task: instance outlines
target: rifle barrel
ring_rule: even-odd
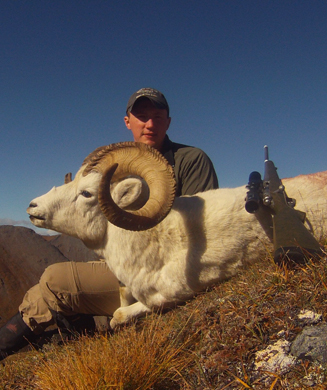
[[[266,144],[264,147],[264,160],[267,161],[269,160],[268,150],[268,146]]]

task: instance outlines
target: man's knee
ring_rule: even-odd
[[[47,289],[46,290],[50,289],[54,293],[59,291],[66,290],[66,291],[71,289],[71,265],[68,261],[67,263],[58,263],[48,266],[43,273],[40,279],[40,284],[41,290]]]
[[[40,279],[39,285],[42,297],[51,309],[55,310],[59,310],[62,306],[62,305],[66,306],[68,302],[66,298],[65,299],[66,294],[70,294],[75,292],[73,284],[72,270],[70,262],[65,263],[58,263],[51,265],[45,269]]]

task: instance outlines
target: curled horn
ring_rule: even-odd
[[[117,226],[127,230],[139,231],[149,229],[155,226],[164,219],[171,209],[175,196],[175,189],[176,185],[173,170],[163,156],[155,149],[142,143],[129,142],[114,144],[95,150],[85,161],[86,167],[83,173],[84,176],[94,169],[102,174],[102,178],[99,187],[99,204],[101,209],[108,221]],[[120,209],[113,200],[110,193],[110,183],[131,175],[136,175],[144,179],[148,186],[150,195],[145,205],[138,210],[128,211]]]

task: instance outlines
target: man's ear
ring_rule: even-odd
[[[130,129],[130,124],[129,117],[127,116],[125,116],[124,119],[125,124],[128,129],[130,130],[131,128]]]

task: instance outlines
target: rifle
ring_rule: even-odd
[[[265,169],[263,181],[260,173],[255,171],[250,174],[247,187],[248,191],[245,200],[245,209],[250,213],[254,213],[258,211],[259,207],[267,207],[272,216],[273,226],[274,260],[279,265],[286,262],[303,263],[310,257],[317,257],[322,254],[321,246],[304,224],[306,217],[306,213],[294,209],[297,200],[288,197],[286,193],[285,188],[277,173],[277,169],[272,161],[268,158],[268,146],[264,146],[264,167]]]

